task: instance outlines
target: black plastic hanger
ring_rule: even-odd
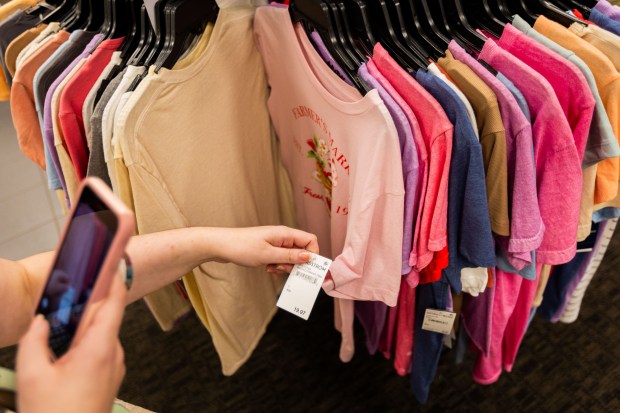
[[[71,31],[81,29],[85,29],[88,22],[89,17],[90,13],[90,5],[89,0],[77,0],[74,17],[67,25],[67,30]]]
[[[406,11],[402,4],[402,0],[387,0],[387,4],[394,9],[400,31],[400,34],[403,39],[405,44],[408,45],[409,49],[415,53],[427,66],[432,59],[431,54],[426,49],[418,40],[417,32],[412,32],[409,28],[413,29],[415,31],[415,25],[409,25],[406,15]],[[415,33],[415,36],[411,34]]]
[[[307,32],[314,30],[319,34],[324,43],[327,50],[353,83],[358,90],[363,94],[367,93],[370,89],[359,77],[357,72],[358,67],[354,66],[350,59],[339,43],[336,35],[334,31],[334,24],[331,16],[329,12],[329,7],[323,0],[293,0],[289,7],[289,12],[293,23],[301,23]]]
[[[335,4],[340,12],[340,16],[342,20],[343,26],[344,31],[347,38],[348,43],[352,48],[352,49],[359,59],[359,63],[365,63],[368,59],[368,57],[372,55],[372,51],[365,47],[364,43],[356,39],[353,31],[349,16],[350,15],[349,11],[343,1],[339,1]]]
[[[483,29],[485,30],[497,38],[500,37],[505,25],[494,13],[488,6],[489,1],[481,0],[461,0],[461,4],[467,17],[467,19],[471,24],[477,28]]]
[[[360,57],[356,55],[352,47],[349,43],[343,25],[340,11],[336,4],[331,0],[326,0],[325,2],[329,8],[330,16],[338,44],[345,53],[351,67],[359,67],[363,62]]]
[[[425,28],[427,35],[433,34],[434,37],[444,49],[447,49],[451,39],[453,36],[450,28],[446,24],[443,18],[441,8],[437,0],[412,0],[415,7],[418,11],[414,16],[414,18],[418,27]]]
[[[576,23],[584,24],[582,21],[575,17],[570,15],[548,1],[544,0],[521,0],[524,1],[528,8],[538,15],[542,15],[568,28],[571,24]]]
[[[89,13],[87,21],[85,31],[98,32],[102,26],[104,18],[104,3],[99,0],[89,0]]]
[[[138,50],[142,41],[141,35],[143,30],[140,13],[143,6],[142,0],[129,0],[130,11],[130,32],[125,40],[119,49],[121,52],[121,61],[118,65],[114,66],[106,78],[102,81],[95,98],[95,105],[100,99],[108,84],[126,67],[134,53]]]
[[[510,1],[506,0],[498,0],[499,3],[504,5],[509,10],[512,15],[518,15],[527,22],[531,25],[533,25],[538,17],[536,13],[534,13],[529,6],[525,4],[528,3],[524,0],[514,0]]]
[[[447,0],[440,0],[435,2],[433,6],[428,2],[430,12],[437,17],[437,21],[441,22],[450,35],[451,38],[456,41],[464,48],[478,52],[480,52],[486,41],[486,39],[472,28],[465,16],[461,2],[458,0],[451,2]]]
[[[112,0],[112,27],[108,37],[106,37],[112,39],[119,38],[125,36],[129,33],[130,29],[129,24],[130,24],[129,19],[131,15],[129,4],[129,0]]]
[[[411,71],[421,68],[426,68],[427,62],[423,59],[413,54],[400,38],[398,34],[397,20],[392,18],[391,12],[385,0],[373,0],[369,2],[371,20],[371,24],[377,31],[381,44],[396,61],[404,68]]]
[[[140,10],[140,32],[138,45],[127,61],[128,66],[129,65],[139,66],[140,60],[146,53],[153,41],[155,36],[153,27],[148,16],[145,5],[141,3]]]
[[[142,4],[142,0],[128,0],[129,11],[128,32],[125,40],[120,48],[122,62],[121,66],[125,66],[129,57],[136,49],[141,40],[140,35],[141,29],[140,11]]]
[[[160,0],[156,2],[154,9],[155,11],[155,21],[157,22],[154,29],[155,37],[155,42],[147,52],[142,65],[149,67],[155,63],[157,59],[162,53],[166,45],[166,37],[167,21],[165,12],[165,8],[169,0]]]
[[[513,18],[513,15],[507,5],[505,0],[482,0],[486,7],[492,11],[498,20],[505,22],[512,22]]]
[[[46,15],[42,20],[42,23],[48,24],[52,22],[61,22],[74,12],[74,9],[76,5],[76,0],[63,0],[55,9],[55,10]]]
[[[559,8],[564,11],[575,9],[579,10],[584,16],[584,17],[588,18],[590,14],[592,9],[596,6],[596,1],[591,1],[591,2],[580,0],[581,1],[569,0],[560,1],[554,0],[550,2],[554,4]]]
[[[33,6],[26,8],[23,12],[29,15],[37,15],[41,16],[41,20],[43,20],[45,16],[55,11],[56,9],[61,3],[60,1],[40,1]]]
[[[413,0],[397,0],[401,3],[400,6],[403,10],[403,14],[406,26],[410,28],[412,34],[421,46],[430,53],[435,60],[442,56],[445,50],[445,47],[442,48],[426,31],[419,23],[420,17],[416,12],[416,7]]]
[[[112,30],[113,20],[114,16],[113,9],[112,0],[103,0],[103,15],[104,13],[103,21],[98,32],[107,38]]]
[[[217,5],[214,0],[178,0],[166,6],[166,11],[169,26],[166,30],[168,43],[164,51],[155,64],[157,73],[163,67],[171,69],[187,48],[188,41],[196,35],[203,32],[208,22],[212,20],[218,9]]]
[[[348,20],[350,24],[350,28],[355,38],[359,41],[360,45],[369,56],[372,55],[373,46],[377,43],[374,33],[370,24],[370,19],[368,15],[368,8],[363,0],[344,0],[344,3],[347,9]]]

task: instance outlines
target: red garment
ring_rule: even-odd
[[[98,78],[110,61],[114,52],[119,48],[123,41],[124,37],[102,41],[85,63],[67,84],[60,95],[59,116],[60,124],[67,148],[78,177],[81,180],[86,176],[89,154],[83,120],[82,109],[87,96],[95,84]]]
[[[588,24],[590,24],[596,26],[597,26],[596,24],[586,19],[580,11],[576,9],[573,9],[573,14],[579,19]]]
[[[444,247],[443,249],[434,253],[433,259],[429,265],[423,269],[420,273],[420,278],[419,283],[424,284],[436,282],[440,280],[442,275],[442,270],[448,267],[449,261],[449,255],[448,248]]]

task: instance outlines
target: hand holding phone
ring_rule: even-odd
[[[111,286],[105,298],[90,306],[88,311],[92,314],[87,323],[83,318],[81,325],[82,333],[79,340],[75,339],[68,352],[53,363],[48,345],[50,330],[49,324],[41,315],[37,316],[20,342],[17,357],[17,403],[20,413],[56,413],[75,412],[110,413],[114,399],[120,387],[125,371],[123,350],[119,341],[118,335],[124,311],[127,291],[119,275],[111,279]]]
[[[72,342],[82,334],[81,326],[90,316],[89,306],[95,306],[107,297],[112,281],[117,275],[120,261],[134,228],[133,214],[113,194],[101,180],[94,178],[88,178],[83,181],[77,201],[72,210],[68,220],[47,282],[35,313],[43,315],[49,323],[51,331],[48,344],[56,357],[61,357],[70,347]]]

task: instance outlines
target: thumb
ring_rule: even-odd
[[[275,247],[273,252],[269,260],[269,263],[278,264],[300,264],[308,262],[310,259],[310,253],[306,250],[302,249],[290,248]]]
[[[20,341],[17,354],[16,363],[16,371],[27,376],[35,375],[41,372],[42,367],[51,364],[51,356],[48,344],[50,329],[47,320],[41,315],[37,315],[31,324],[29,329]]]

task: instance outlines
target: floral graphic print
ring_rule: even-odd
[[[324,198],[328,211],[331,212],[332,196],[332,190],[337,184],[337,178],[335,168],[332,168],[330,150],[327,144],[323,139],[318,139],[315,134],[312,139],[308,139],[307,143],[311,149],[307,154],[308,158],[314,158],[316,162],[316,168],[311,177],[316,181],[322,184],[324,188]]]

